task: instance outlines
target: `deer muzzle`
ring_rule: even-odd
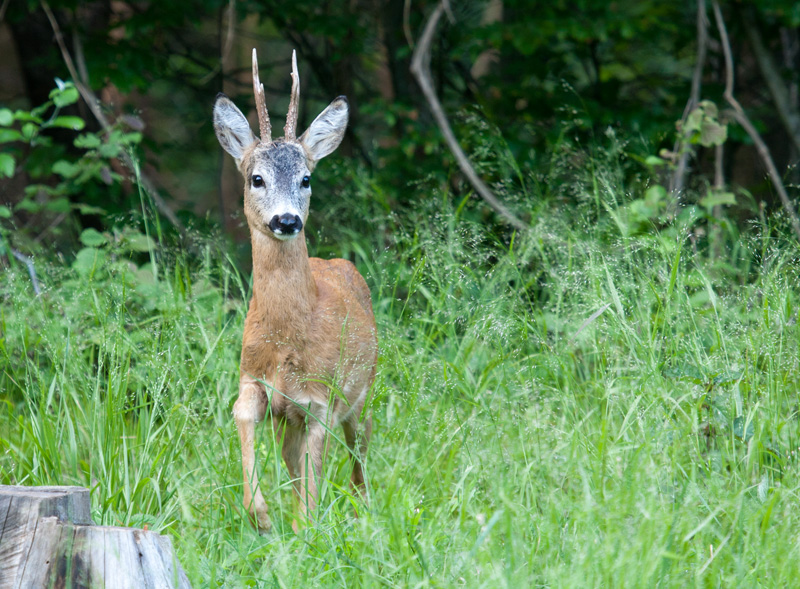
[[[283,213],[285,214],[273,216],[268,225],[269,228],[275,235],[285,237],[290,237],[295,235],[301,231],[303,227],[302,219],[297,215],[287,213]]]

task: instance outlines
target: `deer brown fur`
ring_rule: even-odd
[[[260,532],[271,528],[267,506],[260,487],[255,454],[255,424],[269,416],[282,447],[282,454],[299,500],[302,519],[309,519],[315,510],[328,430],[341,424],[353,459],[352,484],[357,491],[365,489],[363,462],[371,430],[371,419],[362,415],[374,377],[377,354],[376,330],[369,289],[353,264],[346,260],[309,258],[303,228],[309,212],[310,175],[319,160],[333,151],[340,144],[347,123],[348,107],[345,97],[336,98],[317,118],[300,138],[295,139],[296,120],[287,122],[285,139],[255,138],[245,117],[227,97],[219,94],[214,109],[215,131],[223,148],[233,156],[245,179],[244,208],[251,235],[253,263],[253,294],[246,317],[241,355],[239,396],[232,409],[241,441],[244,482],[244,503]],[[255,49],[253,53],[254,85],[262,135],[271,133],[257,71]],[[295,59],[293,54],[293,90],[289,118],[296,117],[299,88]]]

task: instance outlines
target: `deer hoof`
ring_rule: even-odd
[[[267,535],[271,530],[272,524],[267,512],[266,507],[262,510],[254,509],[250,511],[250,518],[260,535]]]

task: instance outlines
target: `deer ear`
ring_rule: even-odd
[[[304,146],[312,161],[316,162],[333,152],[340,144],[344,136],[348,120],[349,112],[348,102],[346,96],[340,96],[333,101],[312,123],[298,141]]]
[[[238,166],[246,149],[258,140],[252,131],[246,118],[242,113],[228,97],[221,93],[217,95],[213,111],[214,129],[220,144],[224,150],[234,157]]]

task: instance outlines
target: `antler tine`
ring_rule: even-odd
[[[296,138],[296,129],[298,117],[299,91],[299,76],[297,68],[296,51],[293,49],[292,58],[292,88],[290,102],[287,114],[285,128],[284,127],[285,138],[292,140]]]
[[[268,113],[266,106],[265,96],[263,84],[261,84],[258,72],[258,66],[256,49],[253,47],[252,60],[252,74],[256,108],[258,116],[261,138],[261,142],[266,143],[271,142],[271,126]]]

